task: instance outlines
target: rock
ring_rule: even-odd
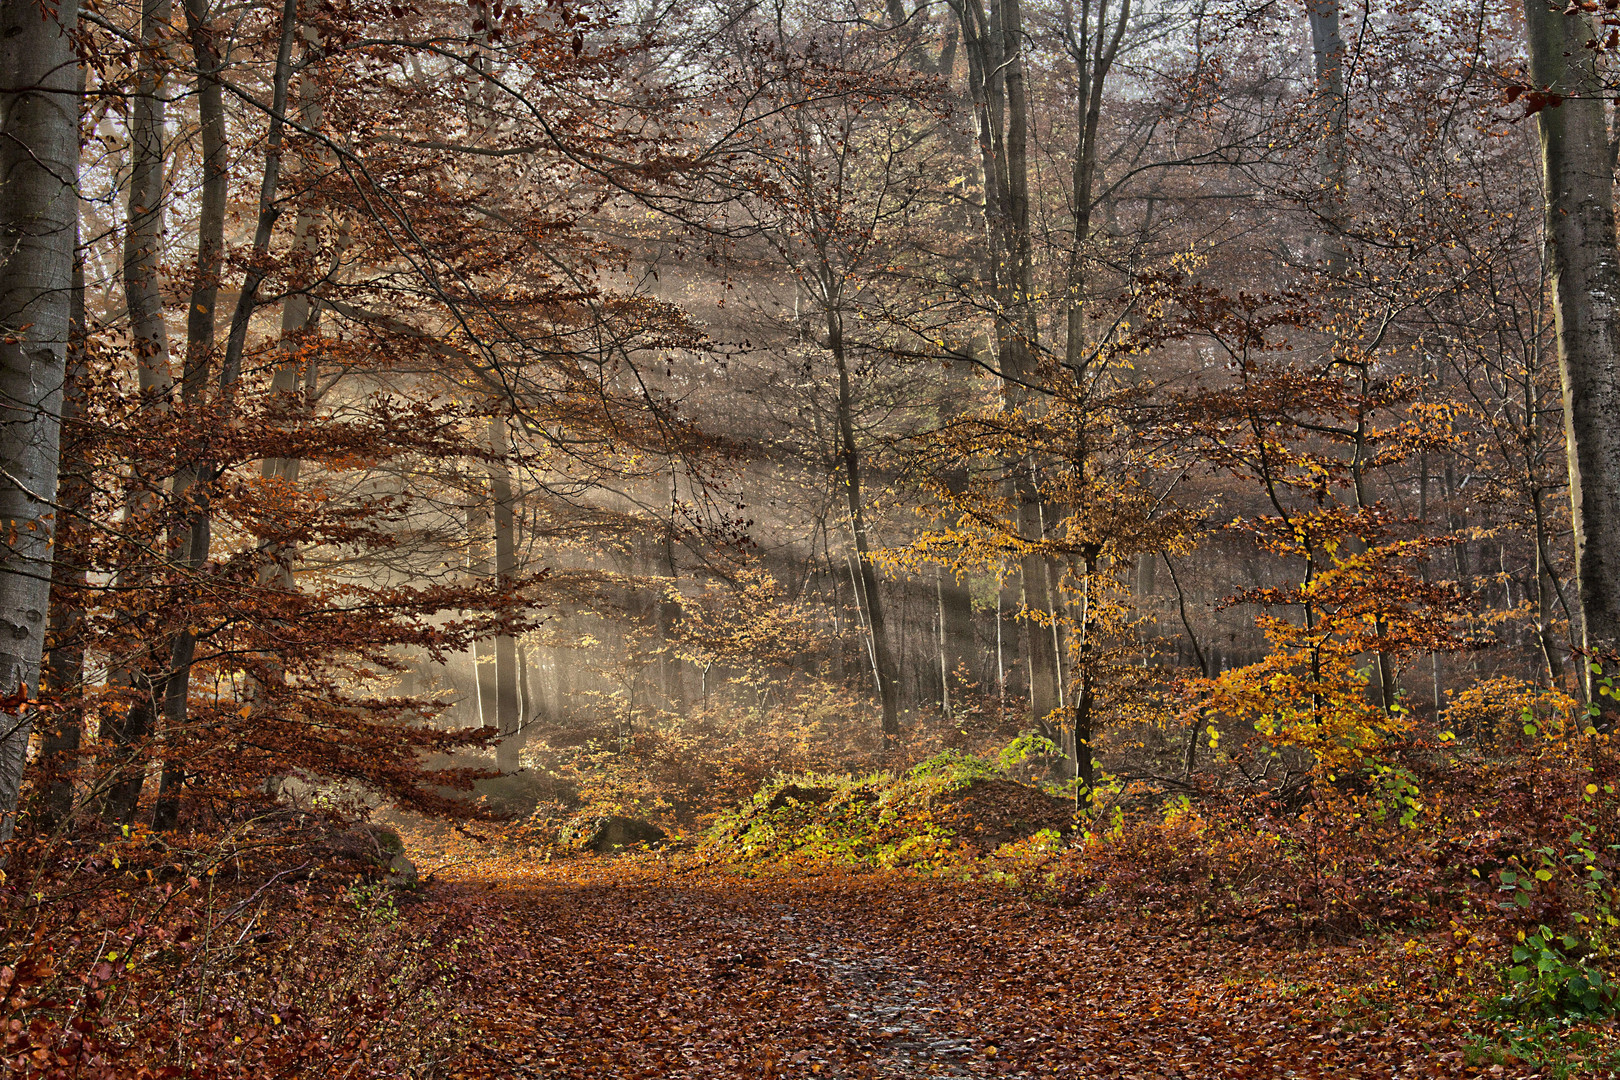
[[[321,843],[325,852],[331,855],[387,866],[391,859],[404,854],[404,844],[397,832],[384,826],[368,823],[361,823],[330,835]]]
[[[406,856],[403,842],[397,832],[387,827],[369,823],[362,823],[329,835],[320,845],[327,855],[369,865],[386,872],[388,884],[401,888],[414,888],[419,882],[418,872],[413,862]]]
[[[666,832],[646,820],[587,812],[576,816],[567,823],[561,832],[560,839],[565,846],[601,854],[611,853],[631,846],[660,844],[667,839]]]
[[[419,884],[418,872],[413,862],[402,853],[394,855],[388,863],[389,877],[388,881],[390,885],[399,888],[414,888]]]

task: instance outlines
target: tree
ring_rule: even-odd
[[[1545,204],[1545,226],[1563,391],[1578,590],[1582,615],[1582,645],[1587,663],[1599,667],[1588,675],[1588,686],[1620,666],[1620,421],[1620,261],[1615,232],[1613,165],[1606,128],[1598,52],[1585,46],[1601,35],[1584,9],[1566,13],[1539,0],[1526,0],[1525,16],[1531,86],[1525,95],[1537,117]]]
[[[53,510],[57,492],[60,409],[70,325],[77,214],[76,183],[79,162],[77,61],[70,37],[78,17],[75,0],[42,9],[37,0],[5,0],[0,15],[0,199],[0,391],[0,523],[6,530],[4,558],[0,560],[0,617],[7,625],[0,651],[0,684],[6,696],[0,710],[0,844],[11,839],[31,726],[28,699],[37,692],[49,604]]]

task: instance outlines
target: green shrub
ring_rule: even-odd
[[[1501,973],[1507,991],[1493,1003],[1492,1011],[1502,1016],[1556,1018],[1608,1017],[1620,1010],[1620,987],[1591,962],[1592,944],[1572,934],[1559,935],[1543,925],[1532,934],[1521,934],[1522,939],[1512,950],[1512,963]]]

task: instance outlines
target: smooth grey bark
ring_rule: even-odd
[[[171,13],[170,0],[144,0],[141,6],[140,49],[130,124],[130,172],[122,262],[122,276],[131,343],[141,397],[140,411],[149,417],[170,412],[173,375],[159,269],[163,253],[165,214],[166,105],[162,94],[163,56]],[[158,661],[144,651],[122,675],[135,690],[126,713],[114,731],[115,758],[127,774],[110,789],[107,808],[117,819],[126,821],[133,813],[144,783],[144,763],[132,758],[140,742],[149,735],[165,678]],[[145,517],[157,511],[159,497],[148,492],[140,464],[136,467],[136,493],[129,506],[131,516]]]
[[[1544,0],[1526,0],[1525,9],[1531,81],[1563,99],[1537,111],[1546,209],[1545,222],[1564,403],[1576,569],[1583,620],[1583,647],[1589,664],[1601,665],[1601,676],[1588,672],[1589,691],[1595,679],[1620,673],[1620,443],[1620,257],[1616,245],[1612,171],[1609,160],[1602,81],[1596,69],[1598,55],[1584,44],[1599,35],[1589,14],[1548,7]]]
[[[273,371],[271,391],[280,396],[291,395],[308,383],[313,358],[309,354],[310,339],[320,324],[321,306],[307,291],[297,290],[287,296],[283,303],[281,326],[280,357]],[[294,257],[312,265],[320,246],[318,219],[308,200],[300,202],[294,221],[291,251]],[[306,70],[300,80],[297,93],[300,125],[309,130],[317,130],[323,118],[322,92],[317,80]],[[301,460],[294,458],[270,458],[261,463],[261,473],[266,478],[296,483],[301,470]],[[296,186],[297,176],[288,179]],[[290,585],[284,574],[283,585]]]
[[[476,638],[473,643],[473,657],[477,703],[478,726],[485,728],[498,728],[498,693],[495,652],[492,642],[487,638]],[[469,576],[476,581],[489,578],[492,572],[489,547],[490,541],[491,504],[474,495],[467,509],[468,554],[467,559]]]
[[[78,760],[84,715],[85,653],[82,635],[84,598],[88,583],[84,517],[91,508],[91,468],[84,435],[74,425],[83,407],[86,321],[84,268],[81,251],[74,264],[70,338],[67,353],[61,417],[62,428],[55,544],[46,647],[41,680],[43,688],[57,696],[58,717],[41,739],[40,760],[45,780],[39,820],[47,829],[71,818],[77,796]]]
[[[516,651],[518,671],[518,683],[519,711],[522,718],[521,724],[525,726],[536,718],[539,711],[533,689],[528,651],[519,638],[516,644]]]
[[[510,449],[510,441],[505,418],[495,416],[489,420],[489,437],[494,457],[488,468],[494,532],[494,573],[496,581],[503,593],[511,588],[517,572],[517,551],[513,488],[507,459]],[[510,772],[518,766],[518,748],[515,738],[523,719],[519,694],[519,670],[516,638],[508,634],[500,634],[494,640],[495,725],[502,739],[497,748],[497,768]]]
[[[947,569],[941,568],[938,579],[938,601],[941,630],[941,659],[948,700],[955,701],[962,690],[960,673],[964,668],[970,681],[976,677],[977,647],[971,593],[967,585]]]
[[[38,687],[49,605],[55,501],[57,494],[61,399],[70,329],[73,269],[76,244],[79,98],[77,61],[68,33],[78,20],[77,0],[63,0],[46,10],[35,0],[5,0],[0,13],[0,169],[0,423],[0,522],[6,541],[0,571],[0,691],[8,703],[0,707],[0,844],[12,838],[31,727],[29,708],[13,696],[33,694]]]
[[[657,605],[657,621],[661,648],[660,655],[661,681],[666,707],[675,712],[684,712],[686,704],[685,664],[674,650],[678,623],[681,613],[678,588],[679,572],[676,550],[677,526],[676,515],[679,504],[679,493],[677,476],[672,464],[670,476],[670,492],[669,515],[662,538],[664,569],[667,582],[661,589]],[[824,521],[821,526],[824,533]]]

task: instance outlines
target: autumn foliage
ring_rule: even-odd
[[[8,6],[5,42],[54,24],[76,91],[3,80],[0,270],[53,254],[57,288],[0,287],[0,531],[5,685],[0,687],[0,1071],[21,1077],[1583,1076],[1620,1073],[1620,812],[1619,577],[1606,581],[1604,432],[1592,427],[1592,301],[1620,259],[1575,265],[1567,230],[1592,225],[1613,255],[1611,152],[1580,214],[1565,212],[1552,149],[1578,122],[1614,134],[1612,5],[1301,8],[992,0],[741,3],[145,0]],[[73,198],[73,237],[16,208],[17,177],[50,180]],[[53,173],[41,129],[78,159]]]

